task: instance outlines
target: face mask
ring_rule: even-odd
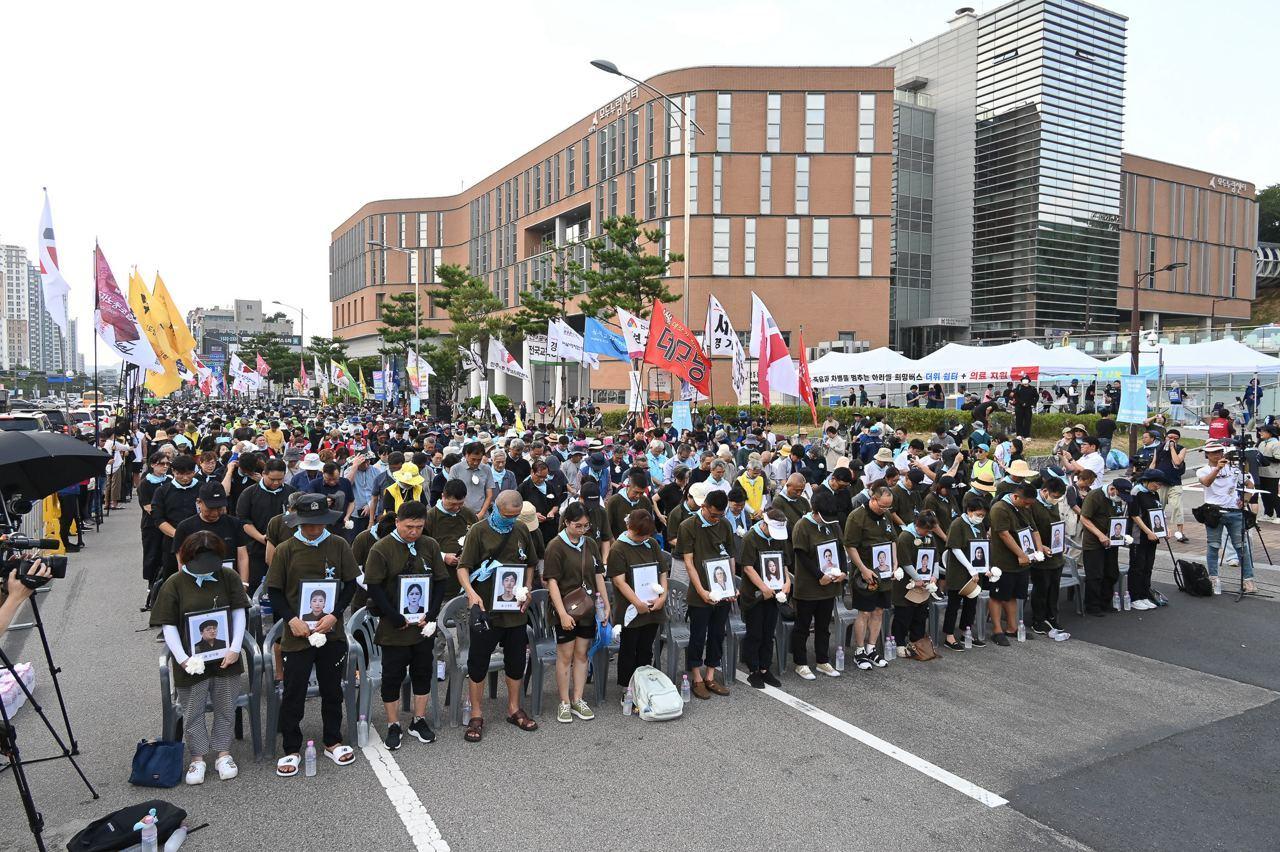
[[[985,514],[968,513],[966,517],[969,523],[975,526],[980,525],[983,521],[985,517]]]
[[[504,535],[510,532],[514,527],[519,517],[507,518],[500,513],[496,506],[491,511],[488,520],[488,524],[497,532]]]

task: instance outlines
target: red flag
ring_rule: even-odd
[[[770,393],[768,373],[772,361],[770,344],[771,339],[768,333],[767,320],[762,313],[760,321],[760,338],[759,349],[760,357],[757,367],[757,380],[759,392],[762,399],[762,403],[767,411],[770,407]]]
[[[263,377],[267,377],[270,371],[270,367],[260,354],[256,354],[256,372]]]
[[[799,385],[800,397],[809,404],[814,426],[818,425],[813,387],[810,377],[809,368],[803,335],[801,330],[799,337]]]
[[[309,389],[309,380],[308,375],[305,369],[305,359],[300,358],[300,376],[299,374],[300,391],[304,393]]]
[[[705,396],[710,396],[710,361],[692,333],[674,314],[659,301],[655,301],[643,361],[649,363],[683,378]]]

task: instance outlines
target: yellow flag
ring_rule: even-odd
[[[362,398],[368,398],[368,391],[363,374],[363,370],[362,365],[358,365],[358,383]]]
[[[164,373],[148,372],[144,385],[159,397],[165,397],[181,386],[182,381],[176,367],[176,356],[160,323],[163,309],[155,302],[135,269],[130,273],[129,290],[129,303],[137,318],[139,325],[151,344],[158,359],[164,367]]]
[[[158,272],[157,271],[153,293],[153,298],[158,315],[163,310],[165,320],[162,324],[168,334],[172,352],[185,359],[196,347],[196,342]],[[194,370],[194,365],[188,364]]]
[[[514,427],[518,433],[524,433],[524,425],[519,414],[519,410],[517,408],[515,416]]]

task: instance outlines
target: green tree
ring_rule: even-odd
[[[484,342],[491,337],[502,337],[514,333],[511,315],[503,315],[504,306],[483,280],[470,274],[468,270],[458,265],[445,265],[438,268],[437,273],[440,286],[433,294],[436,304],[446,310],[451,322],[450,340],[433,348],[427,357],[436,375],[437,398],[453,399],[458,386],[471,370],[471,366],[462,362],[459,350],[470,350],[473,344],[479,343],[483,354]]]
[[[280,385],[287,385],[299,376],[300,355],[290,350],[283,338],[273,332],[264,332],[248,337],[240,346],[240,357],[249,367],[254,367],[256,363],[255,355],[261,355],[270,368],[268,379]]]
[[[1259,225],[1258,238],[1260,242],[1280,243],[1280,183],[1273,184],[1258,192],[1258,221]]]
[[[347,359],[347,346],[343,338],[339,336],[330,337],[312,336],[310,340],[310,344],[306,349],[306,355],[319,359],[322,366],[327,367],[329,361],[343,361]]]
[[[618,307],[646,317],[651,312],[654,301],[672,303],[681,298],[667,288],[664,278],[671,264],[683,259],[681,255],[668,252],[664,255],[657,250],[663,235],[661,229],[643,229],[633,216],[606,219],[603,225],[604,235],[584,241],[595,264],[588,266],[575,260],[568,263],[566,270],[569,283],[584,294],[579,304],[582,314],[602,319],[612,319]]]
[[[429,339],[437,334],[436,330],[419,324],[415,330],[415,296],[413,292],[404,292],[393,295],[383,303],[381,317],[383,324],[377,328],[383,344],[379,351],[384,355],[400,358],[407,363],[408,354],[412,351],[415,339]]]

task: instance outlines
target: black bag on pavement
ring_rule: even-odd
[[[187,817],[186,811],[170,803],[159,800],[152,800],[120,809],[92,822],[73,837],[67,844],[68,852],[114,852],[141,844],[141,832],[133,827],[154,808],[156,812],[157,838],[162,846]]]
[[[1187,560],[1176,560],[1174,568],[1174,578],[1178,589],[1193,596],[1213,596],[1213,584],[1206,567],[1203,563]]]

